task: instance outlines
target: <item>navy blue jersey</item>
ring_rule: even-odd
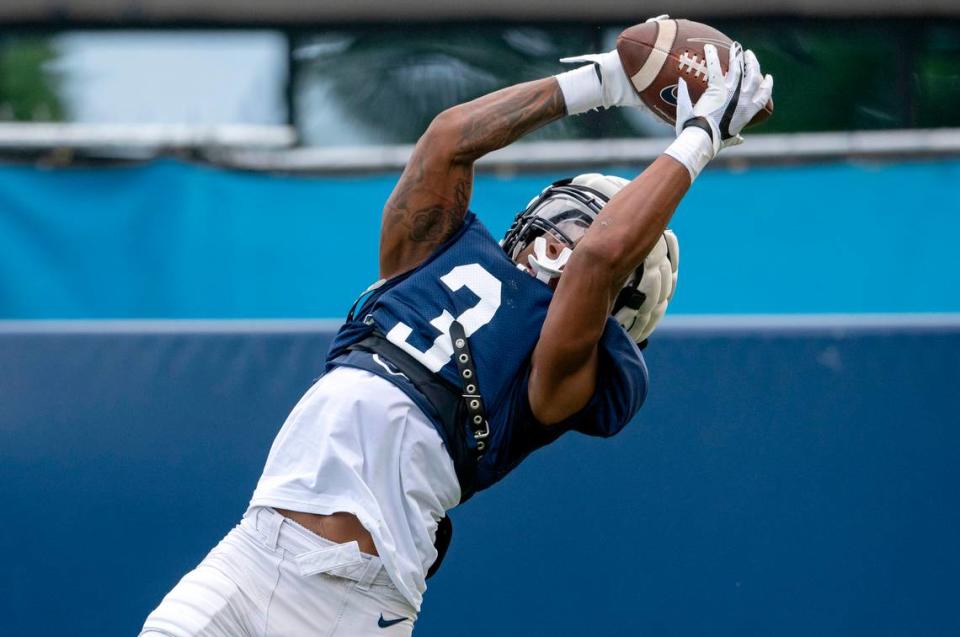
[[[539,336],[552,295],[551,288],[518,268],[472,213],[468,213],[461,229],[415,269],[384,283],[367,298],[356,314],[337,334],[328,356],[327,369],[346,363],[347,350],[375,330],[429,369],[457,387],[461,387],[448,328],[454,319],[463,325],[469,341],[491,431],[477,474],[478,491],[498,481],[534,450],[554,440],[565,431],[576,430],[590,435],[609,436],[619,432],[638,410],[646,395],[647,371],[640,351],[614,319],[608,321],[600,346],[600,364],[595,395],[584,409],[563,423],[546,428],[535,421],[527,397],[531,355]],[[370,368],[408,393],[416,391],[387,370]]]

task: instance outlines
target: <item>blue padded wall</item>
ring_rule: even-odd
[[[571,435],[535,455],[502,483],[454,512],[456,534],[448,560],[428,591],[417,635],[708,635],[851,636],[960,634],[955,581],[960,568],[958,380],[960,376],[960,326],[875,327],[664,329],[647,349],[652,381],[649,403],[625,433],[606,441]],[[0,539],[0,618],[8,635],[132,635],[159,598],[239,520],[276,430],[295,401],[317,375],[331,334],[323,329],[166,329],[61,332],[29,326],[0,332]]]
[[[0,318],[290,318],[343,317],[356,295],[376,279],[380,211],[398,175],[308,178],[234,172],[171,161],[112,168],[46,170],[24,167],[0,166]],[[865,165],[837,164],[706,171],[680,206],[673,225],[680,238],[682,258],[680,283],[671,313],[960,312],[960,262],[955,244],[960,228],[960,160]],[[478,177],[471,205],[496,236],[501,236],[520,207],[560,174],[484,175]],[[637,175],[640,166],[602,169],[625,176]]]

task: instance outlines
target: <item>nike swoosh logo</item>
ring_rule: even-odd
[[[401,617],[397,619],[390,620],[386,620],[381,613],[378,623],[379,628],[386,628],[402,622],[408,618]]]
[[[372,358],[375,362],[386,370],[388,374],[395,376],[399,376],[403,377],[407,380],[410,380],[406,375],[401,372],[397,372],[393,371],[387,363],[380,358],[378,354],[373,354]]]

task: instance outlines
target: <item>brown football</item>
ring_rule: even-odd
[[[717,48],[722,68],[726,73],[728,64],[728,53],[732,40],[721,32],[705,24],[681,19],[668,19],[635,25],[622,32],[617,39],[617,48],[622,64],[634,87],[644,103],[665,122],[674,125],[676,120],[677,82],[682,77],[685,81],[694,104],[707,88],[707,72],[704,50],[704,44],[714,44]],[[773,112],[774,107],[772,98],[748,125],[763,123]]]

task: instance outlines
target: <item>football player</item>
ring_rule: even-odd
[[[762,76],[755,56],[735,45],[729,51],[729,72],[723,74],[716,48],[707,45],[708,89],[694,105],[680,80],[676,138],[652,164],[632,181],[590,173],[551,184],[528,204],[499,243],[468,209],[477,159],[556,119],[596,109],[641,104],[615,52],[584,58],[589,64],[557,76],[509,87],[440,113],[421,137],[383,212],[379,262],[381,278],[356,302],[330,348],[325,373],[296,405],[276,438],[249,507],[240,524],[168,594],[146,621],[143,636],[410,635],[421,604],[425,581],[451,536],[447,511],[500,480],[532,452],[570,431],[605,437],[618,433],[640,408],[647,390],[647,371],[639,348],[663,313],[677,279],[678,245],[667,225],[678,204],[705,165],[730,143],[769,99],[773,78]]]

